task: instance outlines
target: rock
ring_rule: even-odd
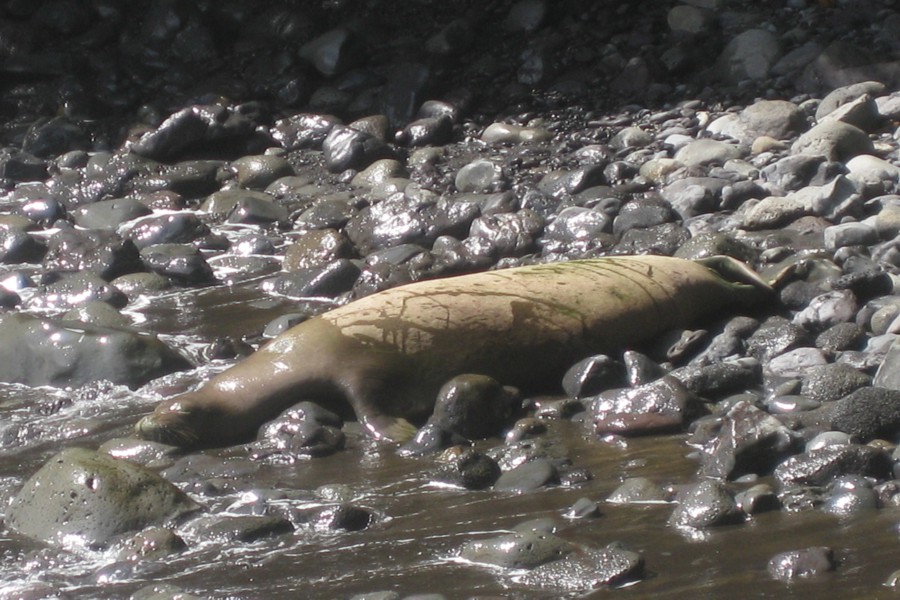
[[[152,379],[187,367],[188,363],[182,356],[151,335],[143,335],[130,330],[96,326],[27,315],[22,313],[0,314],[0,381],[36,386],[43,385],[78,387],[94,381],[105,380],[135,388]]]
[[[606,355],[596,355],[582,360],[568,369],[563,378],[562,383],[563,389],[569,397],[576,399],[596,395],[612,387],[620,386],[624,381],[624,369],[621,363],[616,362]]]
[[[272,183],[282,177],[294,175],[293,169],[286,159],[279,156],[269,155],[257,155],[255,156],[245,156],[231,162],[231,168],[239,185],[244,188],[256,190],[263,190]]]
[[[355,65],[362,57],[363,48],[352,32],[344,27],[338,27],[324,33],[302,46],[299,53],[300,57],[312,64],[322,75],[331,76],[341,73]]]
[[[644,561],[641,555],[625,548],[618,544],[614,543],[600,549],[582,549],[576,553],[569,554],[563,559],[543,564],[524,574],[519,581],[527,586],[544,590],[551,590],[558,593],[587,592],[606,586],[618,586],[640,579],[644,572]]]
[[[167,243],[148,246],[141,249],[140,254],[147,267],[154,272],[169,278],[180,285],[208,284],[216,280],[212,270],[200,251],[195,247],[183,244],[171,244]]]
[[[852,182],[867,196],[875,196],[895,192],[900,181],[900,168],[885,160],[868,154],[859,154],[846,162],[845,166],[848,172],[846,178]]]
[[[730,160],[741,157],[740,150],[735,146],[726,142],[717,141],[709,139],[699,139],[691,142],[678,150],[674,156],[675,160],[689,167],[717,164],[721,165]]]
[[[28,305],[33,308],[67,309],[93,302],[105,302],[116,308],[123,308],[127,301],[125,295],[119,290],[94,273],[89,271],[80,273],[66,273],[51,283],[39,287],[29,300]]]
[[[550,460],[538,458],[520,465],[511,470],[504,473],[499,477],[494,486],[494,490],[503,491],[526,492],[536,490],[546,486],[559,484],[559,473]]]
[[[83,228],[114,231],[124,222],[148,215],[152,212],[148,207],[138,200],[133,198],[116,199],[100,201],[74,210],[72,215],[76,223]]]
[[[300,113],[287,117],[276,122],[271,131],[272,138],[286,150],[309,149],[321,150],[324,140],[334,127],[341,124],[341,120],[334,116],[304,113]]]
[[[836,402],[831,414],[831,428],[844,432],[863,443],[876,438],[893,439],[900,430],[900,391],[876,387],[859,387]]]
[[[440,466],[433,476],[434,480],[472,490],[488,489],[495,484],[501,475],[501,470],[497,462],[486,455],[473,450],[465,450],[450,458]]]
[[[611,433],[620,434],[642,434],[678,430],[682,428],[688,415],[696,409],[697,397],[674,378],[666,376],[659,380],[633,389],[605,392],[589,400],[594,432],[599,435]]]
[[[840,364],[831,364],[823,366],[810,368],[805,374],[801,389],[801,393],[819,402],[829,402],[838,400],[859,389],[871,385],[872,381],[870,376],[848,365]]]
[[[493,123],[486,128],[482,133],[481,138],[484,142],[492,144],[513,144],[533,142],[543,142],[551,140],[554,135],[546,129],[538,127],[526,127],[504,123]]]
[[[501,167],[492,161],[485,159],[478,159],[463,166],[457,173],[455,180],[455,186],[460,193],[491,193],[502,191],[506,184]]]
[[[772,358],[805,342],[808,338],[808,334],[801,328],[782,317],[777,316],[768,318],[747,340],[747,348],[749,353],[765,364]]]
[[[511,416],[518,396],[517,390],[501,386],[495,379],[486,376],[471,374],[463,374],[455,377],[443,385],[438,393],[433,412],[428,422],[468,439],[475,440],[497,435]]]
[[[145,270],[137,248],[132,241],[122,239],[113,232],[74,230],[76,229],[61,229],[48,239],[48,250],[43,262],[45,268],[52,271],[71,272],[90,271],[108,281],[118,276]]]
[[[854,319],[859,308],[855,295],[849,290],[837,290],[814,297],[809,305],[794,317],[794,323],[811,332],[821,332],[839,323],[848,322]]]
[[[149,526],[166,522],[199,509],[198,505],[174,486],[153,472],[132,463],[114,458],[106,454],[79,448],[69,448],[53,457],[27,481],[12,500],[6,514],[6,523],[19,533],[46,543],[57,545],[102,548],[110,544],[117,536]]]
[[[703,447],[701,457],[701,472],[704,476],[719,478],[736,478],[749,473],[767,474],[783,460],[792,454],[797,444],[797,436],[774,417],[745,402],[739,402],[730,409],[723,418],[720,432]]]
[[[615,504],[641,504],[645,503],[654,504],[667,502],[668,500],[666,493],[660,486],[654,483],[649,479],[642,477],[632,477],[624,480],[620,486],[613,491],[606,501]]]
[[[254,515],[242,515],[238,516],[224,515],[207,515],[192,520],[181,529],[181,534],[189,539],[220,543],[243,543],[248,544],[271,537],[288,534],[294,531],[293,525],[285,518],[276,516]]]
[[[138,220],[128,228],[125,234],[125,238],[133,242],[138,249],[157,244],[181,244],[188,243],[208,235],[211,231],[200,219],[196,214],[188,212],[175,213],[149,217]]]
[[[678,504],[667,522],[673,526],[687,528],[704,528],[736,523],[742,521],[742,516],[731,494],[724,485],[716,481],[707,480],[686,487],[680,490],[676,499]]]
[[[459,552],[460,558],[476,563],[490,565],[508,569],[532,569],[546,563],[562,559],[574,550],[569,543],[549,533],[522,532],[503,535],[491,538],[469,542],[463,545]]]
[[[153,131],[146,133],[129,148],[131,152],[144,157],[161,161],[170,161],[214,143],[220,151],[232,145],[236,152],[246,154],[247,141],[254,135],[255,124],[244,115],[220,105],[195,105],[178,111],[167,118]]]
[[[771,32],[761,29],[752,29],[743,32],[732,38],[720,55],[715,66],[715,71],[719,78],[735,84],[747,79],[752,80],[762,80],[768,75],[770,70],[781,55],[780,43],[777,37]]]
[[[891,468],[891,460],[887,453],[882,450],[867,446],[852,444],[846,445],[827,446],[808,451],[790,458],[775,469],[775,477],[784,486],[795,484],[810,486],[823,486],[842,475],[859,475],[881,479],[888,478]]]
[[[295,298],[326,297],[335,297],[352,289],[359,278],[361,273],[359,266],[354,262],[344,258],[340,258],[319,266],[313,266],[303,269],[296,269],[278,276],[268,287],[272,292]]]
[[[831,120],[821,122],[798,138],[791,147],[791,152],[795,154],[820,155],[831,161],[846,161],[858,155],[873,154],[874,150],[872,142],[864,132],[854,126],[838,121]]]
[[[339,173],[349,169],[361,170],[367,167],[377,160],[381,159],[392,158],[392,152],[386,144],[373,135],[347,127],[338,125],[333,128],[326,137],[323,143],[323,149],[326,168],[333,173]]]
[[[817,121],[819,121],[842,106],[857,100],[867,95],[871,97],[877,97],[883,95],[886,91],[886,87],[883,83],[876,81],[865,81],[835,88],[826,95],[819,104],[816,110],[815,117]]]
[[[768,563],[767,570],[773,579],[789,582],[799,578],[806,578],[819,576],[835,569],[835,563],[832,548],[822,546],[785,552],[775,555]]]

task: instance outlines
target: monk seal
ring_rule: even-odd
[[[208,381],[197,390],[166,400],[135,426],[139,437],[187,447],[225,446],[253,439],[260,426],[300,400],[318,401],[333,409],[341,401],[347,402],[363,426],[376,438],[404,442],[416,432],[410,422],[423,422],[431,413],[439,388],[452,377],[465,373],[480,373],[529,393],[558,388],[565,369],[586,356],[624,349],[674,327],[683,327],[722,309],[752,305],[773,294],[771,287],[741,262],[725,256],[694,261],[658,256],[622,256],[520,267],[413,283],[361,298],[294,326],[242,361]]]

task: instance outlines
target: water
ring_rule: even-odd
[[[184,553],[130,567],[117,561],[113,552],[75,553],[46,548],[0,527],[0,598],[10,598],[29,585],[44,581],[76,598],[124,598],[147,584],[169,582],[195,594],[217,598],[347,598],[359,593],[390,589],[405,594],[439,592],[452,599],[486,595],[513,598],[560,598],[560,592],[526,588],[514,574],[460,562],[453,555],[467,541],[496,535],[530,519],[551,517],[559,524],[559,536],[573,543],[596,548],[618,540],[644,555],[647,574],[642,581],[622,589],[585,591],[571,597],[639,599],[726,598],[878,598],[896,595],[882,584],[900,564],[897,509],[886,508],[846,521],[816,511],[763,513],[745,524],[688,533],[666,526],[672,505],[602,505],[602,517],[570,521],[561,515],[581,497],[602,501],[627,477],[645,476],[664,486],[694,481],[697,467],[682,436],[660,436],[608,443],[589,438],[576,423],[550,422],[550,440],[565,449],[575,466],[589,469],[595,478],[583,487],[547,489],[527,494],[464,491],[432,485],[427,473],[436,466],[433,459],[406,459],[366,438],[355,424],[348,425],[348,449],[330,457],[281,465],[248,462],[242,448],[210,452],[226,494],[194,496],[203,504],[218,511],[240,499],[246,490],[282,490],[292,506],[312,506],[323,501],[313,492],[321,486],[340,484],[353,504],[372,510],[376,522],[359,532],[324,531],[310,526],[290,534],[251,544],[195,543]],[[0,502],[4,506],[25,480],[59,449],[69,446],[98,447],[103,441],[127,435],[133,423],[163,397],[199,381],[226,365],[221,363],[159,380],[138,391],[102,384],[71,391],[0,384]],[[217,337],[256,335],[273,316],[297,309],[296,302],[263,297],[252,282],[239,286],[175,292],[133,309],[131,315],[145,328],[156,331],[192,354]],[[833,546],[839,562],[836,572],[788,585],[772,580],[765,571],[768,560],[778,552],[818,545]],[[306,306],[311,313],[323,307]]]

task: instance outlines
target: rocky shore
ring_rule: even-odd
[[[6,2],[0,9],[0,403],[3,598],[281,598],[553,598],[598,590],[633,598],[710,593],[739,597],[750,587],[771,598],[801,581],[815,597],[874,597],[896,589],[900,562],[865,547],[872,530],[896,532],[900,502],[900,245],[900,3],[857,1],[512,2],[113,2]],[[778,297],[750,311],[737,307],[618,355],[589,356],[569,369],[554,396],[518,398],[500,382],[464,377],[443,389],[438,411],[411,446],[380,447],[341,414],[302,402],[260,430],[257,442],[191,454],[129,437],[130,426],[157,402],[204,380],[296,323],[335,306],[408,282],[522,265],[637,253],[696,259],[725,254],[745,262],[774,284]],[[692,576],[683,555],[729,540],[717,561],[739,565],[741,540],[764,536],[768,527],[778,541],[739,578]],[[466,403],[503,396],[516,410],[466,413]],[[832,528],[858,532],[851,550],[833,541]],[[825,523],[818,534],[791,536],[798,523]]]

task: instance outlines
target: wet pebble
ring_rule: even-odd
[[[474,563],[486,564],[508,569],[532,569],[546,563],[561,559],[574,550],[572,545],[550,533],[536,532],[515,533],[469,542],[463,545],[459,552],[460,557]]]
[[[813,547],[805,549],[783,552],[772,557],[767,566],[767,570],[772,578],[783,581],[788,582],[801,578],[815,577],[834,570],[836,566],[833,550],[828,547]]]
[[[674,527],[695,528],[704,528],[736,523],[742,521],[742,515],[738,510],[732,493],[722,484],[716,481],[709,480],[690,485],[679,491],[676,499],[677,505],[667,522]]]
[[[525,462],[514,468],[505,472],[499,477],[494,485],[494,490],[509,491],[520,493],[533,491],[543,487],[558,484],[560,480],[560,474],[552,461],[544,458],[538,458],[530,461]]]

